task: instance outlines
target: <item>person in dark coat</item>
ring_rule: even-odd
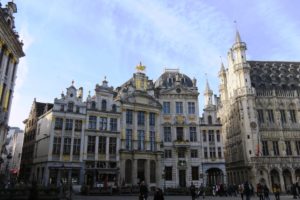
[[[244,184],[244,194],[246,198],[246,200],[250,200],[250,199],[252,192],[250,184],[249,184],[247,180]]]
[[[192,182],[191,184],[190,189],[191,197],[192,195],[192,200],[195,200],[196,196],[196,188],[193,184]]]
[[[162,190],[160,188],[156,188],[156,189],[153,200],[164,200],[164,196]]]
[[[140,185],[140,199],[143,200],[147,200],[148,196],[148,189],[145,184],[143,180]]]
[[[270,200],[269,195],[269,189],[266,184],[265,186],[264,184],[263,190],[264,194],[264,200]]]

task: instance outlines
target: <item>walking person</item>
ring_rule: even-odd
[[[266,200],[270,200],[269,195],[269,189],[266,184],[265,184],[263,188],[264,195],[264,199]]]
[[[240,184],[238,187],[238,191],[240,195],[242,200],[243,200],[244,194],[244,189],[243,184]]]
[[[140,198],[139,196],[140,200],[147,200],[148,196],[148,189],[145,184],[143,180],[140,185]]]
[[[194,183],[191,183],[190,190],[191,195],[192,199],[193,200],[195,200],[196,196],[196,187],[192,184]]]
[[[204,183],[202,183],[199,188],[199,190],[198,197],[202,196],[204,200],[205,196],[205,188],[203,184]]]
[[[157,187],[155,192],[153,200],[164,200],[164,196],[162,190],[161,189]]]
[[[246,198],[246,200],[250,200],[252,193],[251,187],[249,183],[248,182],[247,180],[244,184],[244,194]]]
[[[259,200],[264,200],[263,192],[263,188],[261,184],[259,182],[257,185],[257,195],[259,198]]]
[[[275,200],[280,200],[280,188],[278,184],[274,184],[273,189],[274,194],[275,196]]]

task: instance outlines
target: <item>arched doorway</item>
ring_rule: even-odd
[[[211,168],[206,171],[207,178],[207,182],[206,180],[207,185],[214,185],[224,183],[224,175],[221,169],[217,168]]]
[[[284,181],[285,189],[286,192],[290,191],[292,183],[292,178],[291,173],[288,169],[284,169],[286,170],[283,170],[283,175],[282,173]]]
[[[296,182],[300,183],[300,169],[296,169],[295,172]]]
[[[271,170],[270,174],[272,186],[272,188],[274,184],[278,184],[280,187],[280,177],[278,171],[276,169],[272,169],[274,170]]]

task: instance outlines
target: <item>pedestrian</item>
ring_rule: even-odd
[[[213,196],[216,196],[216,186],[214,185],[213,184],[212,191]]]
[[[250,184],[249,184],[247,180],[244,184],[244,195],[246,196],[246,200],[250,200],[251,194],[252,193]]]
[[[264,200],[263,193],[263,188],[261,184],[259,182],[257,185],[257,195],[259,198],[259,200]]]
[[[278,184],[274,184],[273,189],[274,194],[275,196],[275,200],[280,200],[280,188]]]
[[[200,196],[202,196],[204,200],[205,196],[205,188],[203,184],[204,183],[202,183],[199,188],[198,198]]]
[[[266,184],[265,184],[263,188],[264,195],[264,199],[266,200],[270,200],[269,195],[269,189]]]
[[[192,199],[193,200],[195,200],[196,196],[196,188],[193,183],[192,181],[190,188],[190,191]]]
[[[164,196],[162,190],[161,189],[157,187],[155,192],[153,200],[164,200]]]
[[[244,189],[243,184],[240,184],[238,187],[238,191],[240,195],[242,200],[243,200],[244,193]]]
[[[148,189],[145,184],[143,180],[140,185],[140,198],[139,196],[140,200],[147,200],[148,196]]]
[[[291,188],[291,192],[293,196],[293,199],[297,199],[297,189],[296,184],[292,184]]]

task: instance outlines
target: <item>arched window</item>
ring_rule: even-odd
[[[73,112],[74,103],[72,102],[68,102],[68,112]]]
[[[91,105],[91,109],[96,109],[96,102],[94,101],[92,101]]]
[[[210,114],[208,117],[208,124],[212,124],[212,118]]]
[[[131,160],[126,160],[125,165],[125,183],[132,183],[132,164]]]
[[[101,110],[105,111],[107,106],[107,104],[106,100],[102,100],[101,109]]]
[[[115,104],[113,104],[112,107],[112,112],[116,112],[117,110],[117,108]]]
[[[150,163],[150,183],[155,183],[156,181],[156,165],[155,161],[151,160]]]

